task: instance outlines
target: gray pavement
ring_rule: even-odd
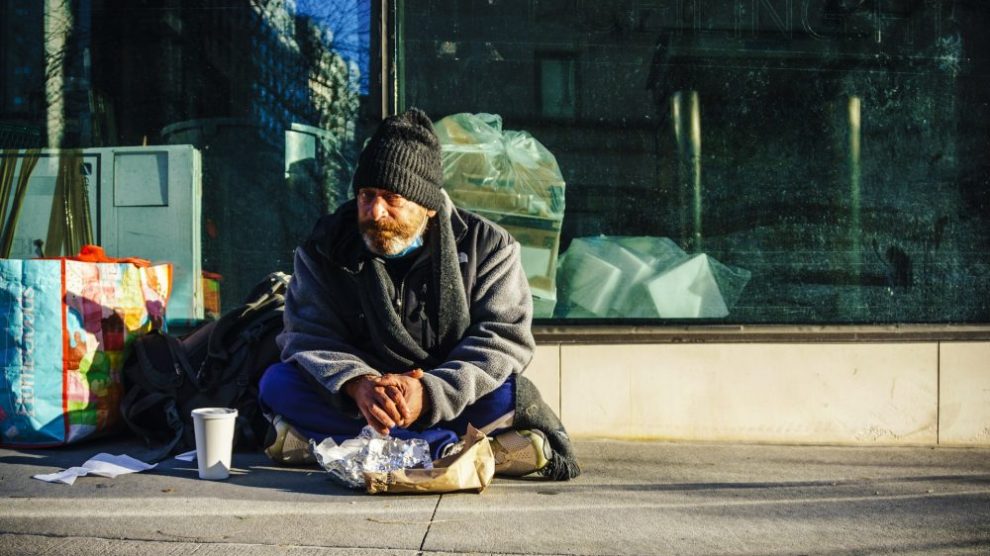
[[[98,452],[137,454],[141,446],[120,438],[53,450],[0,450],[0,554],[229,555],[488,554],[949,554],[990,554],[990,449],[821,447],[607,441],[580,441],[577,448],[586,474],[570,483],[498,478],[483,494],[411,495],[368,495],[334,486],[318,468],[292,469],[272,467],[261,453],[235,453],[233,477],[223,482],[198,481],[194,464],[169,459],[151,471],[110,479],[82,476],[73,486],[45,483],[30,476],[78,465]]]

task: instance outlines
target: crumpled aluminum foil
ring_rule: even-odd
[[[428,443],[422,439],[401,440],[393,437],[379,434],[369,426],[365,426],[357,438],[349,439],[339,445],[329,437],[318,444],[311,439],[310,447],[319,465],[329,474],[331,479],[349,488],[360,489],[365,487],[364,472],[386,472],[421,466],[427,469],[432,469],[432,460]]]

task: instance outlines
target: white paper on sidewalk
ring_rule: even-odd
[[[196,450],[192,450],[187,452],[176,455],[174,459],[187,462],[191,462],[196,460]]]
[[[72,485],[77,477],[91,474],[109,478],[115,478],[120,475],[148,470],[154,468],[158,464],[148,464],[125,454],[115,455],[101,453],[92,457],[80,466],[70,468],[57,473],[33,475],[33,478],[49,482],[60,482],[65,484]]]

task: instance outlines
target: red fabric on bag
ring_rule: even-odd
[[[132,257],[124,257],[120,258],[110,257],[106,255],[104,249],[99,245],[86,244],[81,249],[79,254],[65,258],[82,262],[105,263],[129,263],[139,267],[147,267],[151,266],[150,260]]]

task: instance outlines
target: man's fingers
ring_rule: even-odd
[[[384,425],[376,418],[372,414],[369,407],[375,407],[372,405],[370,406],[359,406],[360,411],[364,417],[368,425],[380,433],[387,434],[388,428]]]
[[[402,426],[408,426],[411,424],[410,415],[410,410],[402,391],[394,387],[389,387],[386,391],[394,402],[401,417]]]
[[[367,379],[372,386],[368,390],[368,416],[377,421],[387,428],[395,426],[408,427],[419,417],[421,401],[412,398],[422,396],[422,387],[418,381],[425,373],[420,369],[414,370],[399,374],[392,373]]]
[[[394,387],[383,388],[379,387],[374,389],[374,395],[377,401],[376,405],[384,410],[384,411],[393,422],[400,422],[404,418],[393,399],[390,395],[387,390],[393,390]],[[399,397],[401,400],[401,395]]]
[[[390,386],[397,387],[401,387],[401,375],[390,374],[379,378],[376,382],[376,387],[386,387]]]
[[[376,404],[372,404],[369,409],[373,417],[375,417],[385,428],[379,432],[381,432],[386,435],[389,429],[395,426],[395,422],[389,416],[381,407]]]

